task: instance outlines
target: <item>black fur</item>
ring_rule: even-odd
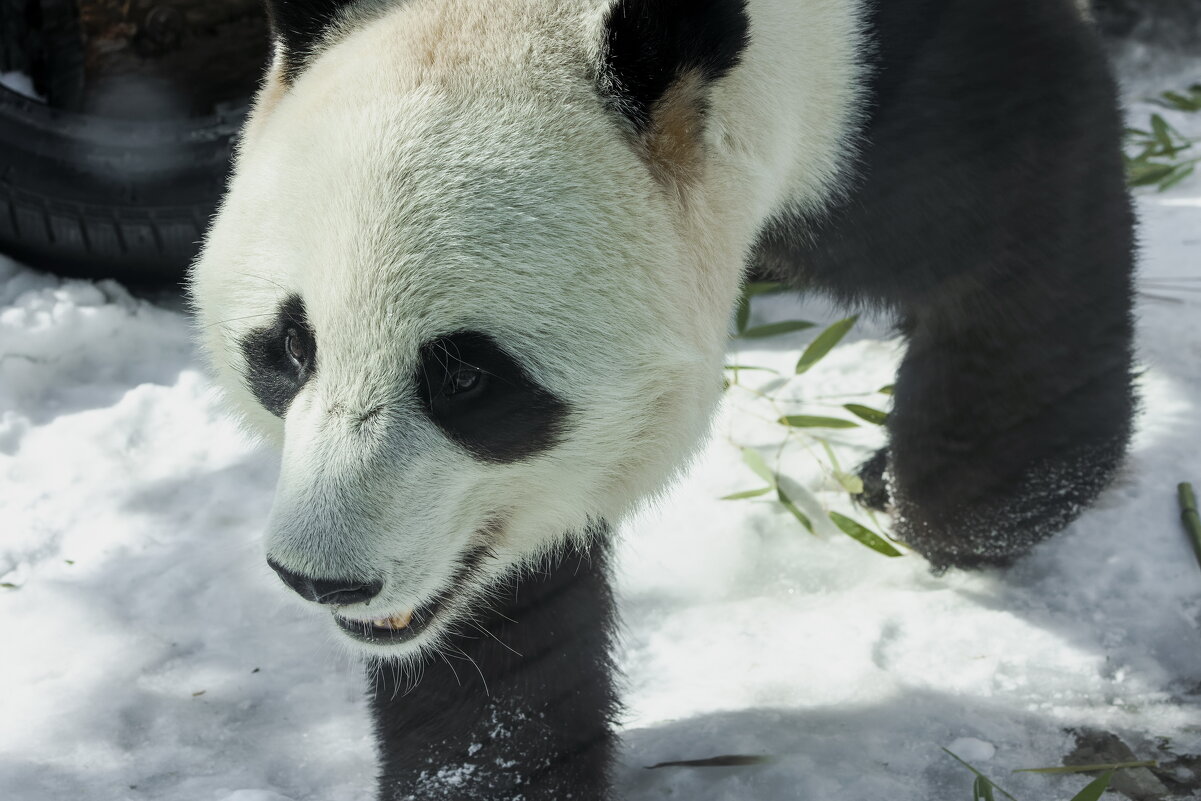
[[[567,404],[533,381],[516,361],[488,336],[477,332],[459,332],[436,339],[422,346],[419,370],[415,380],[426,414],[450,437],[481,460],[504,463],[522,460],[553,446],[563,431],[569,411]],[[468,391],[455,393],[454,380],[463,372],[473,376],[478,383]]]
[[[736,66],[749,40],[749,24],[744,0],[618,0],[609,11],[605,23],[607,48],[600,83],[602,90],[641,134],[648,127],[653,107],[679,75],[690,70],[697,70],[705,81],[713,81],[723,76]]]
[[[410,693],[406,678],[387,663],[371,665],[372,708],[381,757],[379,800],[532,801],[602,801],[608,797],[608,769],[616,743],[610,725],[616,706],[609,652],[614,627],[605,531],[596,531],[588,553],[570,553],[545,571],[534,572],[514,588],[499,593],[491,608],[452,637],[441,658],[428,659],[419,684]]]
[[[910,344],[896,383],[887,457],[870,461],[864,474],[875,506],[888,501],[880,476],[887,462],[898,534],[938,567],[1005,564],[1068,523],[1107,484],[1122,460],[1129,437],[1134,400],[1131,383],[1133,218],[1123,179],[1115,92],[1095,33],[1077,20],[1070,0],[915,0],[907,3],[879,2],[870,20],[877,46],[870,121],[865,125],[860,178],[849,199],[824,220],[781,220],[762,236],[761,264],[806,286],[827,290],[848,303],[873,305],[898,312]]]
[[[316,338],[308,322],[303,302],[297,294],[284,298],[271,325],[253,330],[241,339],[240,347],[246,360],[245,381],[261,405],[277,416],[284,417],[293,398],[316,371]],[[303,369],[298,369],[286,353],[285,344],[289,331],[294,331],[306,345],[310,358]]]
[[[286,80],[291,82],[302,72],[307,60],[316,50],[330,26],[334,23],[342,9],[352,4],[353,0],[266,0],[266,8],[274,36],[283,45],[284,53],[283,71]]]

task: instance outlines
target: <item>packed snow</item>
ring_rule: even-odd
[[[1131,799],[1201,798],[1201,572],[1180,526],[1174,486],[1187,479],[1201,488],[1201,177],[1194,176],[1165,193],[1139,190],[1143,250],[1138,305],[1142,412],[1128,467],[1094,508],[1011,570],[932,575],[919,557],[884,558],[824,524],[812,535],[770,497],[719,501],[719,497],[764,484],[740,459],[740,448],[754,447],[779,464],[804,509],[841,511],[880,531],[888,520],[855,510],[830,468],[850,469],[882,442],[872,425],[826,433],[830,451],[814,440],[785,440],[776,410],[845,416],[843,402],[881,407],[902,348],[884,320],[863,320],[839,347],[804,376],[788,377],[811,332],[733,344],[729,361],[782,372],[740,371],[706,449],[672,493],[618,532],[625,710],[617,782],[621,798],[702,801],[938,801],[971,798],[972,773],[942,750],[953,751],[1023,801],[1066,801],[1090,780],[1082,775],[1050,776],[1010,771],[1058,765],[1083,743],[1120,742],[1133,758],[1164,763],[1166,771],[1123,780]],[[136,298],[117,283],[65,280],[0,259],[0,794],[12,800],[357,801],[372,795],[374,761],[361,670],[333,640],[322,617],[290,598],[264,563],[258,538],[270,503],[278,456],[248,440],[225,414],[197,358],[178,296]],[[817,301],[784,294],[756,299],[752,324],[789,319],[831,321],[842,315]],[[647,766],[727,755],[762,755],[762,762],[722,767]],[[1201,136],[1201,115],[1165,114],[1177,127]],[[1135,119],[1150,112],[1137,86],[1129,90]],[[1156,81],[1156,90],[1188,84],[1187,77]]]

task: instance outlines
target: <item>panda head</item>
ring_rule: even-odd
[[[266,536],[267,560],[305,599],[325,605],[338,629],[375,654],[403,658],[437,644],[500,580],[623,514],[666,482],[703,434],[720,390],[720,358],[747,237],[706,214],[710,177],[705,109],[708,93],[737,63],[748,32],[742,2],[413,0],[391,3],[277,2],[272,6],[276,56],[240,143],[234,178],[189,282],[201,340],[221,385],[249,426],[282,446],[282,468]]]

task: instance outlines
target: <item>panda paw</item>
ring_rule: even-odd
[[[886,448],[881,448],[869,459],[861,465],[858,471],[858,475],[864,485],[862,491],[854,497],[855,502],[868,509],[875,511],[886,512],[891,502],[891,497],[886,476],[888,457],[888,452]]]

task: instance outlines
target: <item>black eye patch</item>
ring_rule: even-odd
[[[421,347],[416,386],[427,415],[450,437],[479,459],[492,462],[507,463],[527,458],[554,445],[562,432],[569,410],[567,404],[533,381],[516,361],[489,336],[478,332],[458,332],[432,340]]]
[[[307,318],[303,302],[298,295],[292,294],[284,299],[271,323],[265,327],[252,330],[240,340],[240,346],[246,361],[245,380],[258,401],[266,409],[282,419],[294,397],[316,370],[316,339]]]

